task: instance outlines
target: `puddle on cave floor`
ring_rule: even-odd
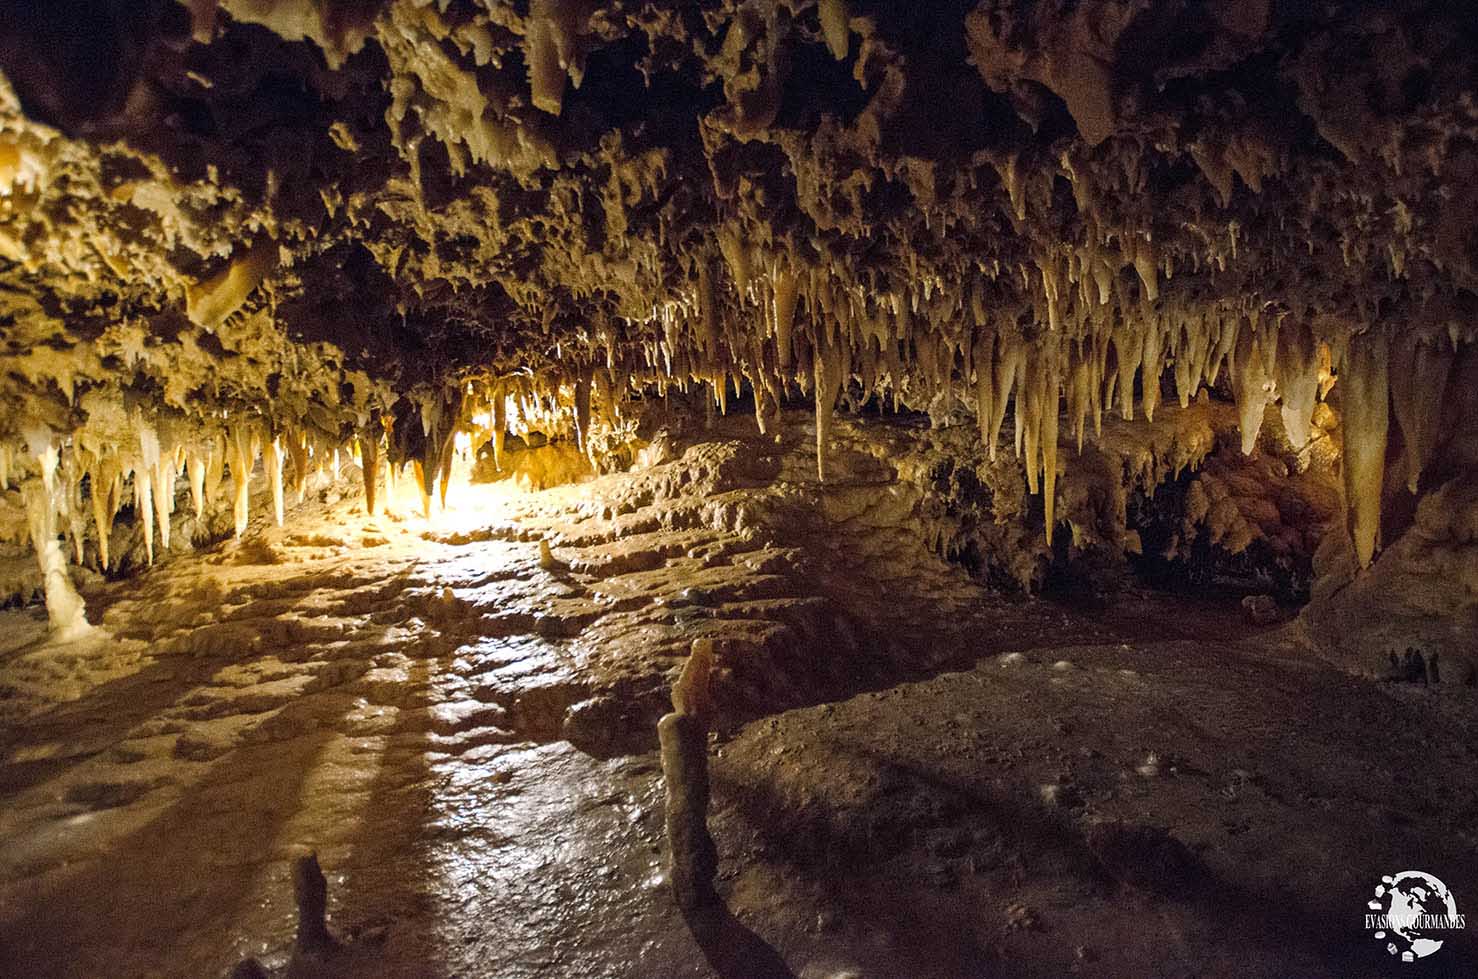
[[[1234,607],[1133,592],[1105,609],[991,596],[939,562],[881,583],[714,526],[647,532],[634,559],[609,556],[619,528],[564,490],[524,498],[489,489],[432,525],[408,514],[367,520],[342,504],[87,594],[97,635],[67,647],[36,647],[37,610],[4,612],[0,653],[0,937],[9,976],[215,976],[249,954],[280,966],[293,937],[291,857],[311,847],[329,876],[332,928],[363,939],[366,956],[343,975],[548,977],[713,975],[664,888],[661,781],[649,735],[673,670],[695,631],[732,637],[734,715],[715,751],[713,825],[724,860],[720,886],[737,918],[802,976],[1154,975],[1336,975],[1356,952],[1338,923],[1363,911],[1361,889],[1417,852],[1452,888],[1478,894],[1470,854],[1478,783],[1471,697],[1358,681],[1311,662],[1280,630],[1251,631]],[[538,539],[552,537],[561,567],[540,568]]]

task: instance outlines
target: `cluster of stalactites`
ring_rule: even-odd
[[[640,381],[621,370],[604,365],[585,364],[568,366],[557,372],[480,377],[468,382],[463,424],[473,454],[491,442],[495,468],[502,470],[507,436],[523,437],[534,431],[553,438],[567,437],[575,441],[595,469],[599,467],[603,439],[630,430],[637,418],[627,402],[634,385],[640,387]]]
[[[1346,323],[1282,312],[1251,299],[1186,303],[1158,286],[1174,272],[1144,237],[1128,236],[1113,250],[1062,250],[1030,267],[977,269],[950,278],[921,271],[905,289],[880,289],[798,261],[786,250],[767,252],[728,232],[718,234],[712,259],[697,261],[687,289],[653,309],[648,321],[594,329],[595,345],[614,386],[708,382],[720,409],[747,384],[762,433],[774,430],[781,404],[797,386],[815,401],[818,477],[825,483],[831,418],[840,399],[859,406],[873,399],[947,418],[972,410],[993,459],[1008,414],[1012,416],[1013,450],[1023,459],[1029,489],[1043,494],[1048,541],[1052,539],[1060,441],[1082,447],[1089,432],[1100,433],[1104,412],[1153,420],[1167,386],[1183,407],[1223,377],[1237,404],[1243,452],[1254,451],[1269,407],[1277,405],[1289,446],[1301,453],[1319,434],[1314,425],[1316,408],[1340,376],[1347,376],[1342,425],[1349,524],[1359,562],[1368,565],[1375,550],[1388,404],[1406,436],[1408,484],[1413,490],[1436,441],[1437,405],[1457,348],[1474,339],[1470,327],[1422,340],[1411,332],[1391,351],[1382,326],[1359,331]],[[1010,309],[990,308],[991,280],[1015,274],[1030,302]]]
[[[314,477],[324,478],[330,464],[337,479],[338,448],[293,426],[273,427],[266,419],[226,416],[206,423],[188,423],[178,416],[153,414],[91,392],[83,401],[88,422],[73,432],[55,432],[40,423],[24,430],[22,444],[0,444],[0,492],[19,481],[27,504],[30,536],[43,576],[47,606],[55,632],[74,632],[83,621],[82,604],[65,570],[69,559],[81,565],[87,562],[87,539],[96,541],[95,567],[105,572],[114,566],[114,524],[121,509],[131,502],[148,564],[170,547],[179,478],[184,475],[196,519],[204,519],[218,493],[230,493],[235,534],[245,533],[250,515],[250,482],[259,457],[263,460],[275,521],[282,525],[288,501],[285,482],[300,503]]]

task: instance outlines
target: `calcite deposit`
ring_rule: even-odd
[[[572,434],[593,456],[653,392],[702,385],[721,409],[741,399],[767,429],[781,403],[815,401],[818,472],[824,474],[836,405],[975,416],[988,454],[1006,436],[1053,539],[1060,483],[1108,413],[1152,420],[1164,399],[1186,405],[1204,389],[1237,405],[1243,452],[1252,452],[1271,404],[1292,449],[1303,450],[1326,408],[1345,500],[1342,532],[1362,567],[1409,522],[1384,501],[1387,484],[1421,495],[1453,476],[1452,445],[1472,419],[1445,391],[1471,374],[1475,273],[1470,220],[1476,126],[1467,20],[1440,5],[1093,3],[936,5],[927,11],[861,3],[230,2],[153,0],[116,10],[105,4],[63,36],[41,10],[14,17],[0,59],[0,274],[5,309],[4,440],[18,481],[41,477],[27,434],[56,442],[65,491],[92,519],[62,520],[83,563],[106,571],[115,515],[132,497],[148,550],[169,548],[170,476],[189,469],[202,504],[230,472],[237,503],[256,460],[300,483],[306,461],[338,450],[412,468],[431,502],[454,432]]]
[[[695,638],[716,641],[712,718],[715,731],[968,659],[959,630],[1066,597],[1099,609],[1147,584],[1251,605],[1257,627],[1289,618],[1305,653],[1378,677],[1393,651],[1437,649],[1460,686],[1478,631],[1473,515],[1478,437],[1478,24],[1464,5],[1423,0],[292,0],[84,0],[0,4],[0,603],[46,609],[45,649],[83,649],[144,627],[119,621],[115,595],[219,562],[296,561],[293,538],[374,551],[381,521],[418,522],[431,549],[516,540],[549,581],[514,634],[586,638],[577,700],[545,705],[531,728],[603,758],[652,747],[664,684]],[[441,523],[491,487],[528,503],[510,520],[451,532]],[[0,680],[0,697],[43,712],[55,693],[32,676]],[[69,690],[109,681],[40,671]],[[364,533],[323,530],[353,509]],[[428,592],[426,622],[458,609]],[[162,626],[140,643],[194,643]]]

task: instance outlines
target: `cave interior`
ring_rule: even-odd
[[[1478,25],[1466,3],[1406,0],[0,0],[0,977],[714,977],[1319,977],[1478,974],[1478,932],[1460,917],[1478,898]]]

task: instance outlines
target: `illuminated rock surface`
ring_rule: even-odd
[[[713,801],[729,919],[722,944],[774,972],[750,926],[803,974],[974,975],[998,960],[1007,974],[1314,974],[1348,972],[1332,933],[1276,939],[1240,909],[1271,897],[1268,868],[1289,869],[1300,914],[1358,914],[1339,889],[1406,864],[1403,832],[1472,851],[1472,689],[1478,670],[1478,65],[1474,22],[1460,3],[1152,0],[611,0],[141,0],[6,6],[0,27],[0,592],[12,630],[0,655],[0,928],[30,975],[207,974],[283,941],[293,848],[317,847],[343,915],[381,940],[387,974],[702,974],[701,955],[665,904],[653,746],[674,670],[697,638],[715,642]],[[1407,647],[1442,656],[1441,690],[1374,684]],[[1133,897],[1103,877],[1145,890],[1140,849],[1195,872],[1185,894]],[[1391,772],[1422,770],[1445,793],[1390,814]],[[1064,751],[1009,756],[1061,713]],[[853,723],[879,732],[874,754],[851,760],[838,732]],[[840,819],[836,856],[790,845]],[[184,930],[167,958],[141,927],[167,918]],[[948,768],[974,738],[995,745],[955,779]],[[1181,777],[1139,785],[1132,773],[1174,760]],[[976,668],[1013,649],[1030,655],[1000,675]],[[901,908],[944,938],[907,939]],[[871,792],[905,767],[905,798]],[[1381,839],[1381,861],[1340,848]],[[994,831],[1000,863],[971,849]]]

